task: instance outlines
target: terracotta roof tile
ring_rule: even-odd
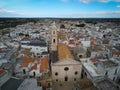
[[[69,49],[66,44],[61,43],[59,44],[58,45],[58,52],[59,60],[63,60],[64,59],[69,58],[73,60],[73,56],[71,54]]]
[[[25,49],[21,52],[25,55],[27,55],[31,54],[30,49]]]
[[[120,51],[113,51],[112,54],[120,55]]]
[[[0,69],[0,74],[4,73],[5,71],[2,69]]]
[[[24,58],[22,59],[22,63],[21,67],[27,67],[29,63],[33,61],[33,58],[31,57],[27,57],[29,58]]]
[[[37,55],[35,58],[34,56],[34,61],[39,61],[40,59]]]
[[[90,60],[93,62],[97,62],[99,60],[96,58],[91,58]]]
[[[40,72],[40,73],[45,72],[43,71],[49,68],[48,59],[49,58],[45,58],[41,59]]]
[[[34,64],[31,68],[31,70],[36,70],[37,68],[37,64]]]

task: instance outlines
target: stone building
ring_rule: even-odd
[[[51,64],[52,70],[52,78],[54,82],[60,82],[58,81],[62,82],[65,81],[65,82],[69,81],[67,82],[75,81],[79,80],[81,76],[82,64],[80,62],[76,61],[75,61],[68,48],[67,45],[66,45],[62,43],[58,44],[58,61],[54,63]]]
[[[72,56],[70,51],[67,45],[62,43],[59,43],[58,45],[57,38],[57,30],[54,22],[52,32],[51,47],[51,64],[52,78],[53,82],[66,82],[77,81],[79,80],[81,76],[82,64],[79,62],[75,60],[74,60],[73,56]]]

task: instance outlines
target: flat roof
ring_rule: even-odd
[[[86,69],[88,70],[89,74],[95,77],[102,76],[103,76],[103,74],[99,72],[97,72],[97,70],[93,67],[94,66],[89,63],[85,63],[83,64]]]
[[[106,78],[99,80],[95,81],[95,84],[99,90],[120,90],[120,86],[112,81],[112,80]]]
[[[37,82],[36,79],[32,78],[31,79],[29,78],[30,79],[25,79],[24,81],[17,90],[43,90],[41,88],[37,86]],[[14,89],[10,89],[8,90],[12,90]]]
[[[17,90],[17,89],[23,81],[25,79],[18,79],[10,78],[6,83],[2,85],[1,90]]]
[[[30,40],[30,44],[28,45],[35,46],[46,46],[46,44],[45,40]]]
[[[117,66],[119,64],[112,62],[114,61],[109,61],[111,60],[107,61],[102,61],[102,62],[105,67]]]

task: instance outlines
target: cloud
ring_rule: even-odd
[[[120,5],[115,6],[118,8],[120,8]]]
[[[81,2],[86,3],[88,3],[94,0],[78,0]]]
[[[10,17],[19,16],[23,16],[24,14],[23,13],[19,13],[13,10],[8,10],[1,7],[0,8],[0,17]]]
[[[83,3],[96,2],[100,2],[105,3],[113,1],[114,2],[120,2],[120,0],[78,0]]]
[[[3,9],[4,8],[0,8],[0,13],[15,13],[15,11]]]

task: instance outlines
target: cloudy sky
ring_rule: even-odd
[[[0,17],[60,17],[77,18],[120,18],[120,0],[0,0]]]

